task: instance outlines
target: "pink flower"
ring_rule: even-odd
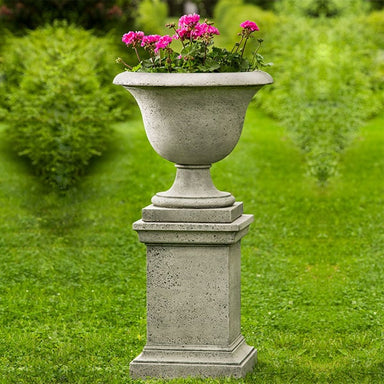
[[[210,35],[220,35],[220,34],[219,30],[215,27],[211,25],[208,25],[206,33]]]
[[[191,35],[191,30],[189,30],[185,28],[180,28],[176,30],[176,35],[173,36],[174,39],[179,39],[183,41],[183,40],[190,39]]]
[[[198,23],[200,19],[200,15],[193,13],[195,14],[191,14],[185,15],[180,18],[178,23],[179,27],[184,27],[190,29],[191,29]]]
[[[154,50],[155,54],[156,52],[157,54],[160,49],[165,49],[172,41],[172,37],[168,35],[167,35],[160,37],[160,38],[157,42]]]
[[[158,42],[161,37],[160,35],[150,35],[146,36],[143,36],[141,46],[144,47],[148,47],[152,45],[153,45]]]
[[[135,32],[131,31],[123,35],[122,40],[126,45],[132,45],[134,46],[141,41],[144,36],[144,32],[140,31]]]
[[[192,34],[194,38],[203,37],[211,37],[214,35],[218,35],[220,34],[219,30],[215,27],[211,25],[204,23],[200,24],[197,24],[195,27],[194,31],[192,31]]]
[[[220,34],[219,30],[215,27],[211,25],[204,23],[198,23],[191,28],[192,29],[184,27],[183,27],[176,30],[176,35],[173,36],[174,39],[179,39],[183,41],[188,40],[192,37],[193,39],[197,39],[201,37],[204,38],[210,38],[214,35],[218,35]]]
[[[257,23],[248,20],[240,24],[241,27],[248,30],[250,32],[259,31],[259,27],[255,24]]]

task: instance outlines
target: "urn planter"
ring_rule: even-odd
[[[235,147],[241,135],[245,114],[249,103],[256,92],[264,85],[272,83],[271,75],[261,71],[252,72],[220,73],[171,73],[144,73],[124,72],[117,75],[114,80],[114,84],[122,85],[134,96],[140,108],[147,136],[151,145],[160,156],[176,164],[177,170],[174,184],[168,191],[157,193],[152,200],[153,204],[160,207],[177,208],[213,208],[231,206],[236,201],[230,193],[219,191],[215,188],[210,175],[210,165],[226,157]]]
[[[241,238],[247,233],[254,216],[243,214],[243,205],[228,192],[219,191],[213,184],[210,173],[210,165],[223,159],[234,149],[241,135],[246,110],[251,99],[260,88],[273,81],[270,75],[261,71],[256,72],[175,74],[161,73],[140,73],[124,72],[115,77],[114,84],[122,85],[134,96],[140,108],[147,136],[151,145],[158,154],[176,165],[176,177],[169,191],[155,193],[151,204],[143,209],[142,218],[133,224],[141,242],[147,245],[147,341],[142,353],[130,363],[130,375],[134,378],[159,377],[163,378],[186,377],[220,377],[225,376],[242,377],[254,367],[257,351],[246,343],[240,329],[240,280]]]

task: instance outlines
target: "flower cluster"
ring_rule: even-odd
[[[169,27],[174,29],[175,31],[174,39],[179,39],[183,42],[185,40],[197,40],[200,38],[204,39],[204,40],[213,38],[213,35],[220,35],[219,30],[211,24],[205,22],[200,24],[200,16],[196,14],[189,15],[185,15],[180,18],[178,24],[179,29],[175,29],[175,25],[169,23]]]
[[[166,49],[172,41],[173,40],[171,36],[167,35],[163,35],[165,36],[161,36],[156,43],[156,45],[154,51],[156,54],[161,49]]]
[[[245,30],[247,30],[251,32],[258,31],[259,31],[259,27],[253,22],[248,20],[244,22],[239,25]]]
[[[179,25],[179,27],[192,29],[194,26],[198,24],[200,20],[200,16],[197,14],[188,14],[190,15],[185,15],[181,17],[180,17],[178,25]]]
[[[126,45],[130,45],[135,46],[141,42],[144,36],[144,32],[140,31],[136,32],[130,31],[130,32],[123,35],[122,40]]]
[[[224,72],[253,70],[265,65],[262,56],[257,52],[260,47],[262,40],[258,38],[259,46],[254,53],[252,62],[247,61],[243,56],[247,41],[259,28],[255,22],[247,20],[239,25],[242,29],[239,35],[241,39],[230,52],[224,49],[212,47],[214,36],[220,34],[219,30],[206,20],[201,23],[199,14],[189,14],[181,17],[177,24],[170,24],[166,25],[175,32],[171,35],[146,35],[141,31],[131,31],[123,35],[122,40],[126,45],[133,48],[139,61],[136,67],[129,66],[121,58],[117,59],[131,70],[137,71],[156,72]],[[170,46],[173,40],[179,40],[183,47],[180,53],[174,51]],[[149,53],[149,59],[141,60],[138,50],[139,46]]]

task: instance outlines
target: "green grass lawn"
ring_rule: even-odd
[[[339,176],[326,188],[320,188],[306,177],[304,160],[277,123],[251,108],[247,116],[243,135],[236,149],[228,158],[213,166],[212,172],[217,188],[232,192],[238,201],[244,201],[245,212],[255,214],[255,220],[242,243],[242,329],[247,342],[258,349],[258,363],[254,372],[242,380],[219,379],[195,380],[178,379],[170,382],[187,383],[384,383],[384,143],[384,115],[370,122],[345,154]],[[129,123],[117,125],[110,149],[103,159],[94,161],[87,176],[73,191],[61,196],[46,190],[32,173],[28,164],[10,152],[0,133],[0,383],[129,383],[129,363],[141,350],[145,343],[145,249],[131,228],[132,222],[140,218],[142,207],[148,205],[153,194],[170,186],[176,173],[173,165],[160,158],[148,145],[139,115]]]

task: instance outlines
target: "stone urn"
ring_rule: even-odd
[[[124,72],[117,75],[112,83],[124,86],[134,96],[140,108],[147,136],[151,145],[160,156],[176,164],[177,170],[174,183],[168,191],[158,193],[151,199],[154,206],[173,208],[214,208],[232,206],[236,200],[230,193],[217,190],[212,181],[210,173],[211,164],[222,160],[234,149],[240,137],[247,107],[255,93],[265,85],[273,82],[270,75],[262,71],[222,73],[144,73]]]
[[[147,136],[154,150],[162,157],[176,164],[177,169],[175,181],[169,191],[157,193],[152,199],[152,204],[143,209],[142,218],[132,225],[147,248],[147,333],[146,344],[141,353],[130,364],[130,374],[131,378],[220,377],[228,376],[242,377],[252,370],[257,358],[257,350],[247,344],[241,332],[241,240],[246,234],[253,219],[252,215],[243,214],[243,205],[229,193],[216,190],[210,175],[210,165],[226,157],[235,147],[240,137],[247,107],[255,93],[264,85],[272,83],[272,77],[261,70],[256,72],[195,74],[121,73],[115,77],[114,84],[122,85],[135,97],[141,110]]]

